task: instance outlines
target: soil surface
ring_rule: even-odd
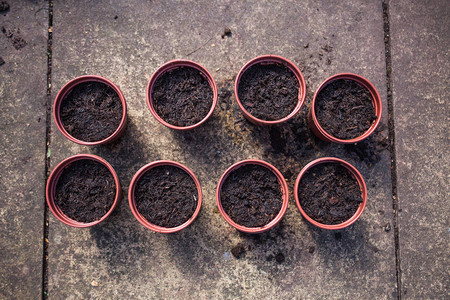
[[[137,210],[152,224],[167,228],[172,228],[181,225],[190,219],[194,213],[198,202],[198,192],[195,183],[188,173],[178,167],[165,165],[155,167],[146,172],[138,181],[135,188],[135,198]]]
[[[157,113],[163,120],[172,125],[179,126],[188,126],[196,124],[205,118],[210,111],[213,101],[213,91],[206,79],[199,70],[191,67],[181,67],[165,73],[155,81],[152,95],[154,107]]]
[[[229,174],[222,186],[221,195],[221,201],[223,209],[233,221],[246,227],[260,227],[266,225],[275,218],[280,211],[282,206],[282,196],[281,187],[276,176],[267,168],[259,165],[249,164],[241,167],[235,170]]]
[[[60,109],[60,114],[62,123],[67,132],[74,137],[82,141],[91,142],[100,141],[105,139],[113,134],[119,126],[122,119],[123,107],[118,94],[109,86],[103,83],[97,82],[86,82],[75,86],[65,97],[62,101]]]
[[[326,132],[335,137],[342,139],[350,139],[359,137],[370,128],[373,123],[377,118],[372,101],[372,97],[369,91],[364,87],[353,80],[339,79],[327,85],[321,90],[317,96],[315,104],[315,110],[318,121]]]
[[[65,215],[74,220],[81,222],[88,223],[98,220],[106,214],[113,205],[116,194],[116,187],[114,177],[106,167],[100,163],[89,159],[82,159],[72,163],[64,169],[57,183],[55,193],[55,203]]]
[[[240,80],[238,91],[239,98],[245,109],[253,116],[260,119],[268,121],[279,120],[289,115],[294,109],[298,101],[299,83],[294,73],[286,67],[279,64],[274,64],[266,65],[256,64],[245,71]]]
[[[358,183],[348,169],[336,163],[323,163],[312,167],[306,172],[301,179],[297,193],[302,207],[308,216],[320,223],[330,225],[340,224],[353,216],[356,212],[359,206],[363,201]]]

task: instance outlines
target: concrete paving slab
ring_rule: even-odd
[[[125,136],[112,145],[90,148],[77,145],[65,139],[52,125],[52,165],[73,154],[87,152],[99,154],[116,168],[125,192],[134,173],[144,164],[159,159],[171,159],[184,163],[194,171],[201,182],[205,201],[198,219],[187,230],[171,235],[156,234],[144,228],[132,216],[125,196],[116,212],[106,222],[91,229],[79,230],[62,225],[52,215],[50,219],[49,274],[49,295],[55,298],[122,298],[127,295],[136,298],[294,298],[361,298],[376,295],[381,299],[392,298],[396,294],[394,231],[385,232],[385,225],[392,222],[390,155],[387,149],[386,110],[381,128],[370,140],[357,146],[341,146],[317,141],[306,127],[305,119],[313,91],[327,77],[338,72],[351,71],[367,77],[378,89],[386,106],[383,18],[381,3],[354,1],[337,4],[321,4],[311,0],[300,4],[295,1],[249,1],[245,2],[217,1],[196,1],[189,3],[163,3],[134,1],[54,1],[53,98],[64,83],[81,74],[97,74],[109,78],[121,88],[129,104],[129,124]],[[369,188],[369,201],[365,212],[355,225],[338,232],[321,231],[308,225],[297,210],[292,194],[286,216],[278,227],[262,235],[250,236],[238,233],[222,219],[215,205],[215,188],[220,176],[232,163],[245,158],[265,159],[280,169],[287,179],[292,192],[296,175],[306,163],[320,156],[338,156],[354,164],[363,173]],[[295,62],[307,78],[308,100],[298,117],[285,125],[268,128],[253,126],[243,119],[232,94],[234,77],[245,62],[255,56],[268,53],[279,54]],[[151,115],[145,103],[145,87],[152,73],[163,63],[174,58],[187,58],[197,61],[210,70],[219,85],[220,99],[214,115],[206,124],[192,132],[175,132],[159,124]],[[239,260],[233,257],[229,251],[241,242],[247,251]],[[225,27],[231,28],[232,37],[221,37]],[[273,257],[281,253],[286,259],[279,263]]]
[[[47,72],[47,39],[48,19],[47,2],[9,1],[10,10],[0,13],[0,131],[0,211],[0,299],[39,299],[42,294],[43,228],[44,216],[45,150]]]
[[[448,100],[450,96],[450,78],[449,49],[450,45],[449,24],[450,7],[446,1],[391,1],[391,20],[392,70],[397,166],[397,187],[399,206],[399,238],[402,275],[402,291],[404,299],[444,299],[448,297],[449,289],[449,221],[450,211],[447,201],[450,195],[448,186],[450,170],[448,152],[449,112]]]

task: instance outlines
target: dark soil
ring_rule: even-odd
[[[64,169],[57,183],[55,193],[55,202],[64,214],[70,218],[79,222],[89,223],[98,220],[106,214],[113,205],[116,194],[116,188],[114,178],[108,169],[100,163],[89,159],[83,159],[72,163]]]
[[[362,202],[361,190],[356,180],[348,169],[336,163],[323,163],[313,167],[306,172],[301,179],[297,193],[302,207],[308,216],[320,223],[330,225],[340,224],[353,216]]]
[[[241,167],[229,174],[222,186],[221,195],[221,201],[224,210],[234,222],[247,227],[260,227],[265,225],[272,221],[280,211],[282,206],[282,194],[280,184],[276,176],[268,169],[262,166],[249,164]]]
[[[105,139],[113,134],[119,126],[122,119],[123,109],[119,96],[111,87],[103,83],[97,82],[86,82],[75,86],[65,97],[62,101],[60,109],[60,114],[62,123],[67,132],[72,136],[82,141],[91,142],[100,141]]]
[[[0,13],[8,11],[10,7],[8,2],[6,1],[0,1]]]
[[[221,38],[224,39],[226,37],[232,37],[232,32],[230,28],[225,28],[223,34],[222,32]]]
[[[279,253],[275,256],[275,261],[276,259],[277,263],[281,263],[285,261],[285,257],[284,254],[280,253]]]
[[[241,244],[239,244],[237,245],[231,249],[231,252],[234,257],[239,258],[244,255],[246,251],[244,246]]]
[[[319,93],[316,99],[315,106],[316,115],[319,123],[328,134],[341,139],[352,139],[360,136],[369,129],[377,117],[374,109],[370,92],[364,87],[353,80],[339,79],[325,86]]]
[[[199,70],[189,67],[181,67],[165,73],[156,80],[153,90],[152,95],[154,107],[158,115],[169,124],[176,126],[188,126],[193,125],[203,120],[210,111],[213,101],[213,91],[206,79]]]
[[[281,119],[289,115],[294,109],[298,101],[299,83],[294,73],[286,67],[279,64],[274,64],[266,65],[256,64],[245,71],[240,80],[238,91],[239,98],[245,109],[253,116],[260,119],[268,121],[277,120]]]
[[[178,167],[165,165],[155,167],[146,172],[139,180],[136,185],[135,192],[135,198],[137,210],[152,224],[167,228],[172,228],[181,225],[190,219],[194,213],[198,202],[198,192],[195,183],[188,173]]]
[[[5,62],[1,56],[0,58],[0,66],[4,64],[5,64]]]

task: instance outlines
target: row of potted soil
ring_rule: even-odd
[[[125,130],[127,119],[127,105],[123,93],[113,82],[100,76],[88,75],[75,78],[64,85],[56,96],[53,114],[57,126],[64,136],[74,142],[85,145],[95,145],[109,143],[117,139]],[[367,137],[375,130],[381,119],[382,108],[381,99],[376,89],[367,79],[353,73],[342,73],[330,77],[321,84],[314,94],[308,117],[308,123],[314,133],[323,140],[339,143],[355,143]],[[257,125],[268,125],[281,123],[287,121],[299,112],[304,102],[306,94],[306,85],[302,74],[298,67],[290,61],[282,57],[273,55],[264,55],[252,59],[243,66],[236,77],[234,89],[236,102],[247,119]],[[207,120],[213,112],[217,102],[218,93],[216,83],[210,72],[198,63],[186,60],[175,60],[162,65],[151,77],[147,86],[147,104],[154,117],[161,123],[170,128],[178,130],[188,130],[199,126]]]
[[[88,227],[99,223],[108,217],[117,206],[122,196],[122,192],[118,177],[112,166],[102,158],[89,154],[79,154],[65,159],[54,168],[47,182],[46,197],[49,208],[56,218],[65,224],[75,227]],[[184,165],[173,161],[156,161],[141,168],[132,178],[128,191],[129,205],[134,216],[143,226],[154,231],[164,233],[172,233],[187,227],[199,214],[202,203],[202,192],[200,183],[194,173]],[[243,160],[228,168],[221,177],[216,190],[216,199],[219,210],[224,219],[236,229],[249,233],[258,233],[268,230],[280,221],[287,209],[289,198],[288,186],[282,174],[272,164],[259,160]],[[349,163],[337,158],[328,157],[315,160],[305,166],[297,177],[294,194],[297,206],[304,218],[316,226],[327,229],[341,229],[354,223],[361,216],[367,201],[367,189],[361,174]]]

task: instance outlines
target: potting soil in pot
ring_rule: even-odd
[[[288,68],[279,64],[274,64],[266,65],[256,64],[247,69],[241,77],[238,90],[238,95],[241,102],[245,109],[253,116],[259,119],[269,121],[282,119],[290,114],[294,109],[298,101],[299,87],[299,83],[294,73]]]
[[[168,165],[153,167],[141,176],[136,185],[134,193],[137,211],[149,222],[155,225],[167,228],[172,228],[181,225],[190,219],[194,213],[198,202],[198,192],[194,181],[187,172],[177,167]]]
[[[247,164],[231,172],[224,182],[221,189],[221,201],[223,209],[232,220],[238,224],[248,227],[260,227],[269,223],[277,216],[281,209],[283,201],[281,187],[277,178],[273,172],[267,168],[256,164]]]
[[[336,163],[323,163],[312,167],[303,175],[300,181],[297,193],[301,206],[307,215],[316,221],[323,224],[332,225],[339,224],[351,218],[356,212],[358,208],[363,201],[360,188],[357,181],[348,169]]]
[[[82,141],[89,142],[102,141],[114,133],[118,127],[122,119],[123,109],[121,101],[118,94],[109,86],[100,82],[85,82],[77,85],[68,93],[62,101],[60,109],[60,115],[63,126],[70,135]]]
[[[159,116],[168,123],[175,126],[188,126],[196,124],[205,118],[211,109],[213,101],[213,92],[206,78],[202,75],[200,71],[191,67],[180,67],[167,72],[160,76],[156,81],[154,85],[152,95],[154,108]]]
[[[79,222],[89,223],[100,219],[109,211],[114,202],[116,194],[116,188],[114,178],[106,166],[96,161],[85,159],[74,161],[64,169],[59,178],[56,186],[54,198],[56,204],[66,216]]]
[[[373,106],[371,93],[364,87],[353,80],[339,79],[327,85],[318,93],[315,104],[315,111],[318,121],[325,131],[336,138],[345,139],[352,139],[360,136],[369,129],[377,117]]]

